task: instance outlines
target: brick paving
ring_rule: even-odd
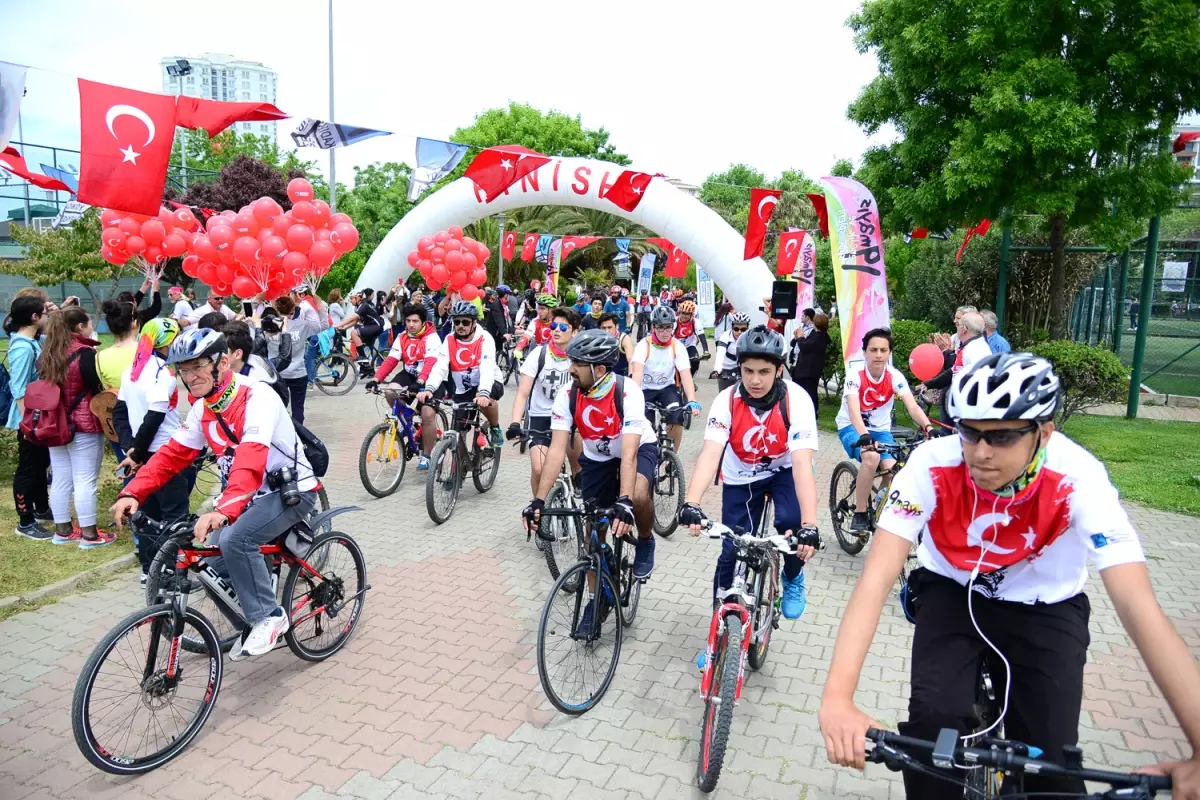
[[[382,501],[368,496],[357,479],[358,443],[379,415],[375,401],[356,392],[344,398],[310,397],[309,424],[331,443],[333,463],[327,485],[334,504],[359,504],[363,511],[338,517],[338,527],[355,535],[366,553],[371,590],[354,640],[335,657],[317,665],[299,661],[286,648],[261,659],[227,665],[219,702],[205,729],[185,753],[167,766],[139,778],[116,778],[93,769],[75,749],[68,712],[77,673],[96,642],[118,619],[140,606],[141,592],[132,573],[120,574],[99,590],[0,622],[0,795],[7,800],[26,798],[435,798],[691,798],[701,708],[694,660],[708,625],[708,592],[718,543],[680,535],[659,542],[657,571],[645,590],[636,624],[627,634],[615,683],[599,706],[579,719],[556,714],[542,696],[533,659],[537,620],[550,581],[541,555],[519,530],[518,512],[528,498],[528,461],[508,448],[494,489],[481,498],[468,483],[451,522],[435,527],[424,510],[424,482],[411,466],[398,493]],[[801,621],[783,622],[764,670],[748,674],[716,798],[902,797],[898,776],[872,764],[864,775],[827,764],[815,717],[837,624],[865,556],[847,557],[834,544],[808,568],[809,606]],[[1095,578],[1089,587],[1094,611],[1082,724],[1084,753],[1093,764],[1125,768],[1184,755],[1184,740]],[[1189,555],[1200,555],[1200,519],[1130,507],[1146,546],[1159,599],[1194,652],[1200,652],[1200,578],[1186,566]],[[910,627],[890,603],[867,662],[857,700],[882,723],[892,727],[905,713]],[[822,531],[830,533],[824,497],[830,473],[843,454],[834,436],[822,433],[818,465]],[[690,469],[702,436],[696,429],[685,437],[684,458]],[[702,380],[701,400],[711,400],[716,387]],[[716,511],[720,493],[712,490],[705,506]]]

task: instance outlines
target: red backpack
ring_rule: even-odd
[[[74,398],[68,407],[63,404],[62,387],[45,380],[38,380],[28,384],[24,398],[24,414],[19,427],[20,434],[32,444],[45,447],[64,446],[72,440],[74,432],[69,420],[71,414],[87,393],[85,388]],[[78,350],[67,359],[67,367],[81,355],[82,350]]]

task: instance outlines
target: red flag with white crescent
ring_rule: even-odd
[[[806,195],[810,200],[818,219],[819,227],[824,237],[829,238],[829,228],[827,202],[825,196],[819,193],[807,193]]]
[[[762,255],[768,223],[775,207],[781,196],[781,191],[758,188],[751,188],[749,213],[745,238],[744,259],[748,260]]]
[[[70,192],[70,188],[60,180],[37,173],[32,172],[19,152],[15,148],[9,147],[0,151],[0,167],[26,180],[31,184],[40,188],[48,190]]]
[[[664,271],[665,278],[682,278],[686,277],[689,258],[688,254],[679,247],[670,242],[667,249],[668,255],[668,259]]]
[[[517,234],[515,231],[508,231],[503,234],[501,253],[501,258],[511,261],[514,257]]]
[[[531,262],[534,258],[538,241],[540,237],[538,233],[527,233],[524,238],[522,248],[520,254],[520,260],[527,262]]]
[[[523,177],[550,163],[551,159],[536,152],[517,145],[505,145],[498,147],[488,148],[479,153],[464,172],[464,176],[472,180],[490,203]]]
[[[626,170],[621,173],[613,184],[599,196],[610,201],[627,212],[632,212],[641,201],[648,185],[654,176],[646,173],[630,170]]]
[[[561,260],[565,261],[574,249],[581,249],[600,239],[600,237],[592,236],[566,236],[562,238],[561,249]]]
[[[778,246],[778,250],[776,276],[788,276],[792,274],[798,262],[802,240],[808,231],[800,230],[786,232],[780,235]]]

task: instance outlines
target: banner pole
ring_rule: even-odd
[[[329,73],[329,121],[331,125],[335,123],[334,102],[334,50],[333,27],[333,0],[328,1],[328,31],[329,41],[328,45]],[[337,213],[336,198],[336,170],[335,159],[336,147],[331,147],[329,151],[330,179],[330,205],[331,213]]]

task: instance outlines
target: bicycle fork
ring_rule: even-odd
[[[735,705],[740,699],[744,678],[744,674],[750,639],[749,632],[751,615],[745,606],[739,603],[724,603],[712,616],[704,657],[705,665],[701,680],[700,693],[704,701],[720,702],[719,696],[710,696],[712,690],[713,674],[716,665],[717,645],[720,640],[720,634],[725,625],[731,624],[734,617],[743,629],[743,636],[738,656],[739,662],[738,675],[735,693]],[[727,652],[726,657],[731,657]]]

